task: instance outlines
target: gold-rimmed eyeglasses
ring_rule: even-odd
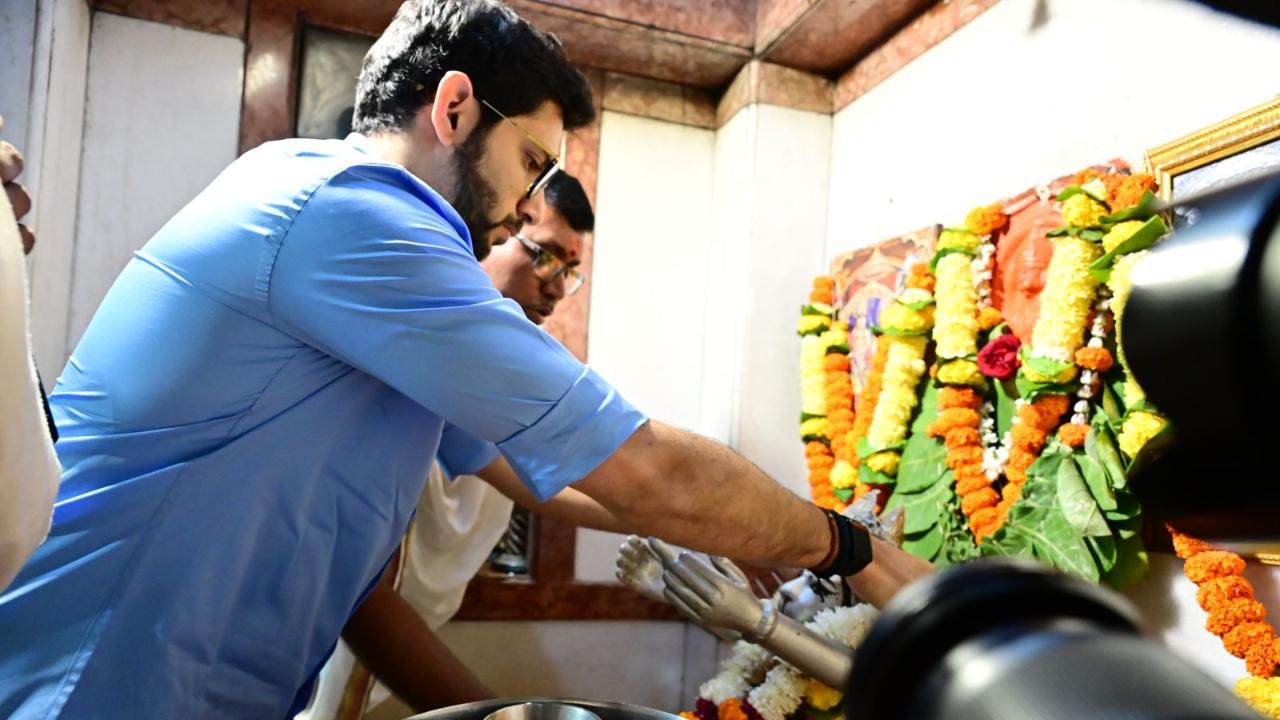
[[[486,100],[480,99],[482,104],[521,132],[540,150],[547,155],[547,161],[533,181],[526,189],[525,198],[531,198],[542,190],[555,174],[561,170],[561,159],[559,155],[521,125],[503,113]]]

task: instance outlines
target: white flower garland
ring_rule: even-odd
[[[749,692],[747,700],[761,715],[765,720],[783,720],[799,708],[803,700],[808,677],[789,664],[780,660],[768,673],[763,683]],[[878,611],[866,603],[849,607],[830,608],[821,612],[804,625],[819,635],[855,650],[865,638],[878,615]]]
[[[705,698],[718,705],[730,699],[744,697],[751,687],[751,679],[759,676],[765,666],[772,658],[771,654],[760,646],[742,641],[738,641],[734,645],[729,655],[721,664],[718,674],[700,687],[699,696]]]
[[[1098,374],[1085,368],[1079,376],[1080,386],[1076,394],[1077,400],[1073,407],[1073,413],[1070,420],[1071,424],[1082,425],[1088,424],[1088,417],[1090,402],[1095,396],[1095,380]],[[1106,331],[1106,315],[1110,307],[1109,291],[1103,285],[1099,288],[1095,306],[1095,312],[1092,324],[1090,328],[1090,338],[1087,343],[1087,347],[1094,348],[1103,348]]]
[[[977,255],[971,262],[973,280],[978,294],[978,310],[985,309],[991,305],[992,288],[991,283],[994,273],[994,259],[996,248],[995,244],[992,240],[992,234],[982,236],[978,249]]]

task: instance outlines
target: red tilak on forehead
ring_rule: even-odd
[[[571,250],[569,253],[569,257],[571,258],[576,257],[577,253],[576,252]]]

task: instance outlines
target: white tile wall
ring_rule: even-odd
[[[934,222],[960,222],[968,209],[1095,162],[1119,156],[1141,165],[1144,150],[1232,115],[1280,94],[1280,79],[1260,69],[1280,67],[1280,30],[1242,21],[1184,0],[1004,0],[836,115],[833,140],[827,253],[828,257]]]
[[[831,133],[831,120],[829,115],[769,106],[757,107],[750,200],[741,210],[749,214],[750,232],[744,249],[749,252],[743,292],[720,300],[725,309],[736,306],[744,324],[740,378],[737,388],[736,449],[792,491],[808,499],[807,475],[797,431],[799,412],[799,339],[794,332],[800,306],[806,301],[813,277],[824,270]]]
[[[5,120],[4,128],[0,133],[0,139],[10,142],[21,149],[26,147],[29,97],[37,31],[37,0],[6,0],[0,7],[0,114]]]
[[[66,335],[70,290],[70,279],[79,191],[87,66],[91,13],[85,0],[40,0],[37,6],[28,102],[28,123],[23,149],[27,163],[22,180],[32,192],[34,206],[29,221],[37,237],[37,249],[29,258],[31,270],[31,310],[34,353],[45,384],[50,386],[61,370],[66,357]]]
[[[652,417],[685,429],[697,429],[701,415],[701,386],[704,371],[707,277],[715,272],[718,261],[710,251],[713,228],[710,209],[713,181],[715,138],[713,131],[607,111],[602,118],[594,259],[592,269],[588,361],[630,401]],[[614,577],[614,558],[622,536],[580,529],[575,574],[581,580],[611,582]]]
[[[693,699],[683,694],[685,633],[701,631],[676,622],[612,621],[578,622],[498,622],[452,622],[441,628],[440,637],[478,677],[502,695],[570,697],[626,702],[676,712],[687,708]]]
[[[83,153],[67,344],[72,349],[106,292],[133,253],[237,156],[244,45],[241,40],[98,12],[94,16],[89,58]]]

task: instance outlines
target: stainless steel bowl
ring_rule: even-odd
[[[484,720],[601,720],[596,714],[579,706],[556,702],[525,702],[518,704],[509,705],[492,712]]]
[[[600,720],[681,720],[678,716],[654,709],[622,703],[591,700],[556,698],[532,698],[520,697],[481,701],[444,708],[413,716],[410,720],[484,720],[501,711],[509,709],[513,712],[536,712],[519,709],[527,705],[551,705],[586,711]],[[521,714],[516,716],[505,716],[500,720],[581,720],[592,720],[581,716],[571,718],[557,715],[538,716]]]

